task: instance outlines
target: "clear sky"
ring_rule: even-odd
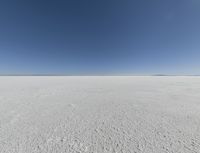
[[[61,74],[76,75],[85,74],[89,75],[96,74],[200,74],[200,0],[0,0],[0,74]]]

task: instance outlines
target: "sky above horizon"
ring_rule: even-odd
[[[200,74],[200,0],[169,0],[165,1],[161,0],[29,0],[0,0],[0,74],[55,74],[78,75],[84,74],[88,75],[99,74],[142,74],[176,74],[183,75]]]

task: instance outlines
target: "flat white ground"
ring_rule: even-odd
[[[153,77],[0,77],[0,153],[200,153],[200,77],[158,77]]]

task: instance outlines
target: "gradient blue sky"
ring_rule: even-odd
[[[0,0],[0,74],[67,74],[71,75],[88,74],[185,74],[200,74],[200,0]]]

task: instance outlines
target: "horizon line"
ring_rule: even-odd
[[[83,74],[78,75],[68,74],[0,74],[0,76],[200,76],[199,74],[187,74],[183,75],[179,74],[111,74],[113,75],[109,74],[111,75],[105,74],[91,74],[87,75]]]

